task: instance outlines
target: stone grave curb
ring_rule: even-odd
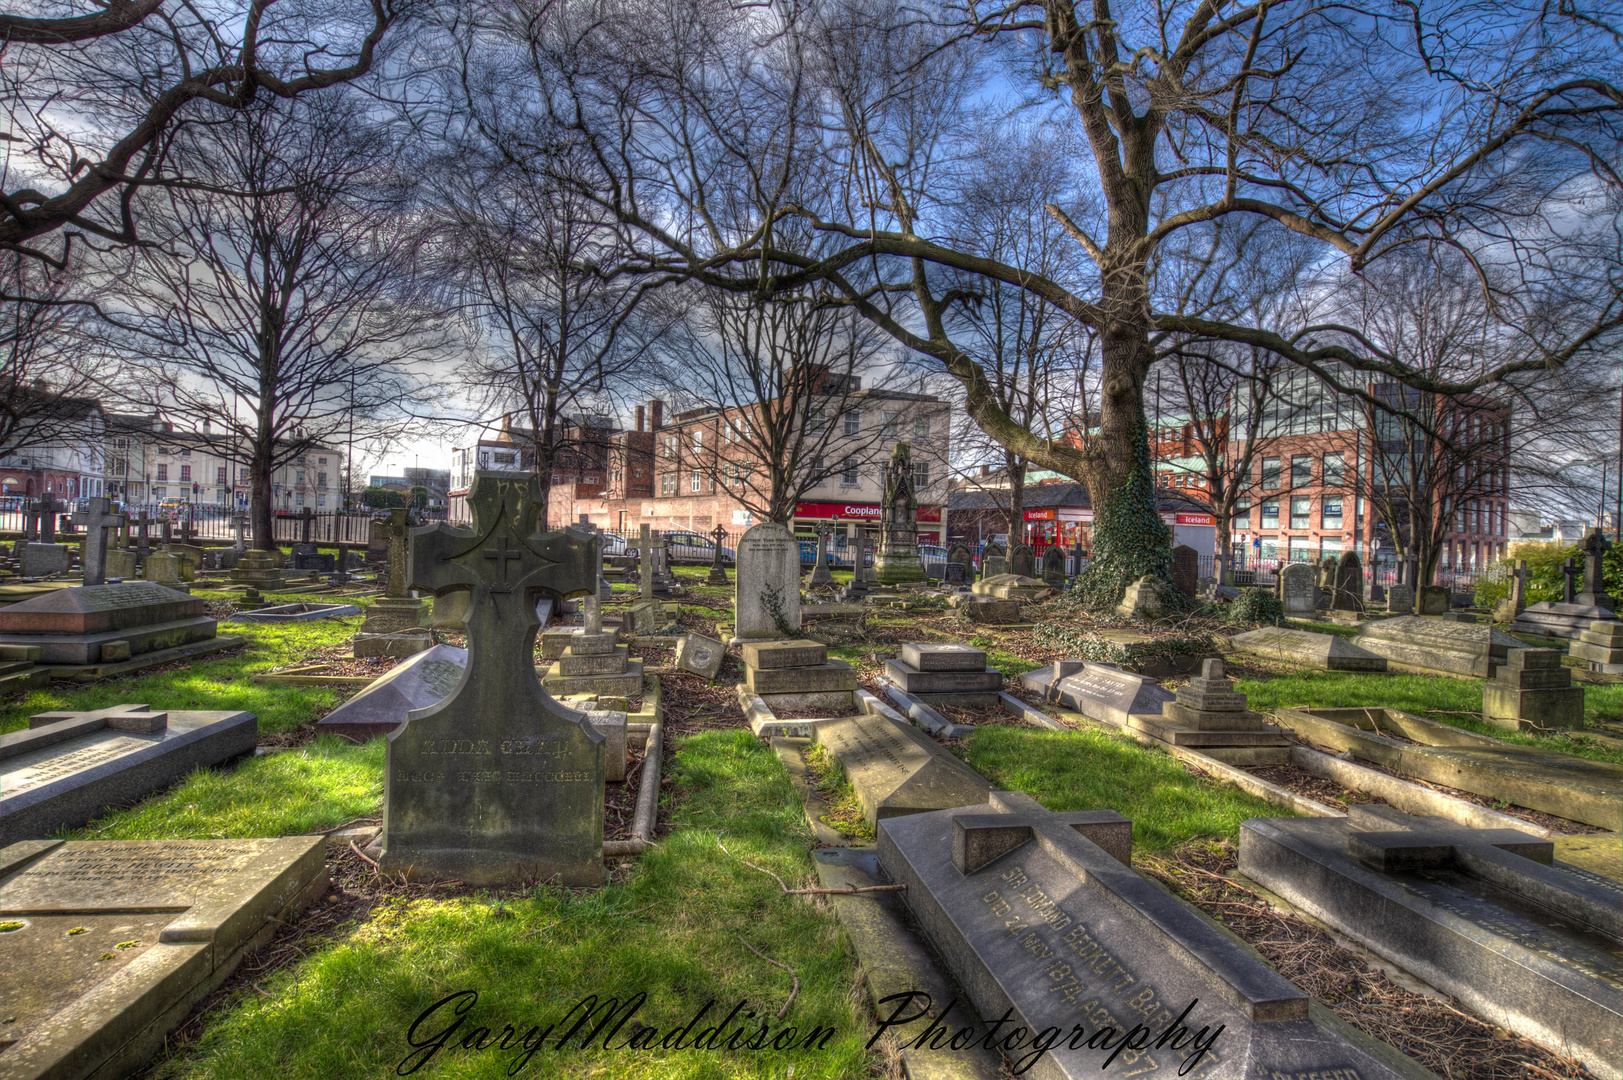
[[[820,847],[840,847],[845,845],[844,837],[821,819],[830,806],[817,792],[804,757],[804,750],[812,744],[811,738],[788,736],[770,736],[770,745],[789,775],[791,785],[801,799],[804,817],[812,833],[816,845]]]
[[[280,613],[277,608],[287,606],[310,606],[308,605],[276,605],[250,611],[241,611],[221,621],[241,621],[271,623],[314,621],[363,614],[358,606],[333,604],[319,606],[312,610],[296,613]]]
[[[143,653],[123,661],[85,665],[48,665],[52,680],[86,682],[123,675],[168,662],[241,647],[247,644],[247,638],[231,635],[223,635],[169,648]]]
[[[950,1027],[972,1026],[979,1036],[985,1026],[952,982],[908,928],[894,892],[828,896],[857,956],[871,1004],[876,1004],[887,997],[917,989],[930,993],[936,1013],[957,996]],[[981,1048],[979,1038],[967,1051],[933,1050],[927,1046],[903,1049],[902,1055],[909,1080],[975,1080],[1002,1075],[1003,1063],[999,1055]],[[816,850],[812,855],[822,888],[866,887],[885,883],[880,879],[874,847],[829,847]],[[927,1028],[927,1019],[895,1028],[903,1043],[911,1041]]]
[[[961,738],[973,732],[976,726],[960,724],[950,721],[930,705],[917,697],[906,692],[884,677],[879,677],[886,694],[898,707],[906,712],[906,717],[914,725],[939,738]]]

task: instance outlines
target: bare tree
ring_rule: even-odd
[[[1105,599],[1136,573],[1169,570],[1149,473],[1143,389],[1158,331],[1264,348],[1368,402],[1367,374],[1446,396],[1469,394],[1521,373],[1565,364],[1623,327],[1617,234],[1572,221],[1575,192],[1616,210],[1623,95],[1616,78],[1616,29],[1599,13],[1526,2],[1501,8],[1490,25],[1466,9],[1403,4],[1381,12],[1278,0],[1231,7],[1202,0],[1120,9],[1105,0],[958,0],[921,10],[871,0],[781,5],[742,22],[725,2],[686,5],[681,21],[658,20],[634,0],[602,0],[501,29],[497,46],[597,171],[580,189],[617,216],[648,274],[686,273],[712,286],[759,294],[827,280],[860,312],[964,384],[966,410],[989,434],[1028,460],[1086,481],[1096,508],[1096,591]],[[1478,282],[1503,331],[1525,339],[1514,360],[1463,371],[1432,372],[1328,327],[1273,327],[1168,310],[1158,277],[1181,237],[1227,219],[1255,219],[1313,242],[1319,257],[1363,272],[1411,245],[1452,248],[1514,269]],[[954,242],[943,218],[974,161],[966,151],[979,115],[972,105],[994,75],[1024,89],[1027,105],[1071,138],[1101,200],[1097,208],[1051,200],[1047,208],[1090,263],[1086,274],[1060,280]],[[1026,430],[998,401],[983,365],[955,334],[951,314],[961,298],[960,272],[1027,290],[1095,331],[1100,341],[1099,439],[1077,448]],[[794,216],[838,242],[813,254],[775,244],[779,223]],[[1528,313],[1562,304],[1577,314],[1556,337],[1533,334]],[[786,128],[816,129],[818,138],[783,138]],[[821,175],[821,186],[784,178]]]
[[[172,189],[151,201],[151,218],[166,228],[165,244],[173,253],[144,250],[127,279],[129,305],[146,313],[145,334],[130,335],[129,346],[150,368],[147,401],[176,419],[229,431],[248,461],[255,546],[272,546],[272,471],[304,454],[313,445],[345,438],[354,430],[368,438],[388,437],[402,429],[419,388],[413,369],[445,356],[455,341],[412,277],[413,234],[407,229],[410,183],[393,167],[396,152],[390,132],[355,124],[353,103],[326,97],[240,112],[230,123],[188,131],[187,168],[214,181],[210,188]],[[168,347],[153,345],[156,331],[177,343]]]
[[[0,96],[4,97],[8,150],[0,163],[0,248],[64,267],[78,236],[130,245],[141,240],[136,199],[142,187],[214,185],[208,176],[188,171],[172,152],[179,119],[187,115],[216,119],[270,98],[287,99],[359,78],[371,69],[386,31],[402,18],[396,0],[352,0],[342,5],[243,0],[214,5],[164,4],[162,0],[109,0],[105,3],[57,5],[60,15],[36,17],[0,12]],[[48,253],[38,241],[65,228],[60,253]]]

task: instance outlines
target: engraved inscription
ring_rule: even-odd
[[[119,736],[51,757],[36,764],[5,774],[3,786],[6,795],[15,794],[120,758],[135,751],[154,745],[154,741],[125,736]]]

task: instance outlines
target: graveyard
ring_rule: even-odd
[[[1377,610],[1334,593],[1267,625],[1164,593],[1099,614],[1019,551],[941,580],[870,582],[825,566],[807,575],[781,526],[759,525],[741,541],[735,573],[671,564],[656,538],[644,536],[637,572],[611,585],[589,528],[529,533],[525,482],[489,473],[472,528],[391,525],[386,556],[327,596],[271,566],[188,574],[189,595],[143,582],[63,586],[0,607],[19,637],[77,629],[82,662],[107,634],[74,597],[116,595],[231,629],[219,649],[91,678],[71,662],[0,701],[6,763],[6,966],[50,956],[69,976],[39,1004],[8,977],[5,1063],[44,1076],[68,1058],[100,1061],[121,1076],[386,1075],[417,1053],[428,1070],[486,1069],[514,1059],[423,1037],[424,1011],[465,988],[528,1017],[470,1011],[468,1024],[546,1023],[589,995],[636,1005],[637,1054],[577,1044],[526,1060],[536,1074],[856,1076],[996,1075],[998,1056],[916,1044],[933,1016],[893,1004],[915,991],[963,997],[953,1021],[979,1033],[1004,1012],[1030,1027],[1167,1022],[1188,999],[1218,1002],[1191,1018],[1224,1036],[1204,1049],[1123,1059],[1148,1075],[1280,1075],[1619,1076],[1618,886],[1623,877],[1623,680],[1516,626]],[[745,1003],[722,1029],[759,1045],[694,1057],[659,1041],[705,1003]],[[1373,896],[1405,896],[1410,924],[1372,925],[1346,879]],[[1080,1044],[1036,1056],[1049,1075],[1080,1075],[1102,1056]],[[1121,976],[1095,985],[1058,973],[1104,955]],[[149,889],[145,906],[185,915],[121,916],[118,894]],[[986,603],[1013,605],[1013,618],[978,622]],[[104,1015],[94,1035],[72,1027],[76,1015]],[[205,966],[185,942],[213,942]]]

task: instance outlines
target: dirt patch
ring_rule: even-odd
[[[1467,1013],[1452,999],[1437,1000],[1403,988],[1322,930],[1300,917],[1275,911],[1262,896],[1227,876],[1238,866],[1233,843],[1192,840],[1163,856],[1134,854],[1134,866],[1213,916],[1258,950],[1285,977],[1357,1029],[1396,1048],[1442,1077],[1458,1080],[1508,1080],[1512,1078],[1543,1077],[1552,1080],[1589,1080],[1593,1075],[1575,1060],[1564,1058]]]
[[[1030,727],[1027,723],[1001,706],[990,708],[980,708],[958,707],[936,704],[931,706],[953,723],[978,726],[1003,726]]]
[[[633,741],[628,747],[628,761],[624,781],[620,783],[605,783],[605,840],[631,840],[636,805],[640,789],[642,773],[646,758],[646,746],[639,747]]]
[[[662,702],[667,746],[676,738],[702,731],[746,728],[746,723],[737,699],[737,693],[731,682],[709,684],[697,676],[680,673],[661,676]]]
[[[795,720],[853,717],[865,714],[863,710],[853,705],[822,708],[790,709],[773,709],[773,715],[780,720]]]
[[[1252,767],[1245,770],[1256,776],[1334,809],[1345,812],[1349,803],[1385,803],[1380,798],[1352,791],[1333,781],[1317,776],[1298,767],[1286,764],[1275,765]]]

